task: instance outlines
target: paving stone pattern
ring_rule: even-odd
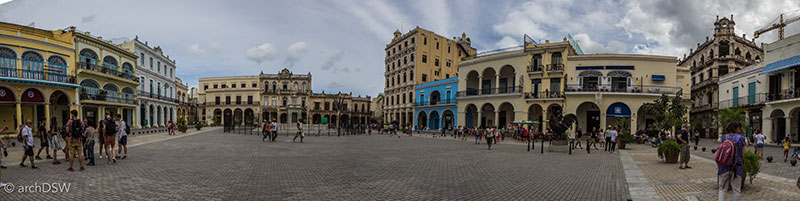
[[[389,137],[385,135],[335,137],[307,137],[304,143],[292,143],[290,138],[281,134],[275,143],[264,142],[256,135],[228,134],[218,130],[136,146],[129,150],[129,158],[114,164],[101,163],[82,172],[66,172],[67,165],[40,164],[40,169],[21,168],[14,164],[5,164],[10,167],[2,171],[2,181],[20,185],[29,185],[35,182],[68,182],[73,186],[69,193],[43,193],[25,194],[0,192],[0,200],[214,200],[628,200],[629,196],[622,165],[617,154],[576,152],[575,154],[526,152],[524,146],[513,144],[499,144],[489,151],[484,143],[475,146],[472,141],[444,140],[416,137]]]

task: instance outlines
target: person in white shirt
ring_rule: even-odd
[[[21,135],[23,140],[24,154],[22,160],[20,164],[21,167],[26,167],[24,164],[25,159],[27,158],[30,160],[31,166],[32,169],[36,169],[39,167],[35,166],[34,157],[34,153],[33,149],[34,145],[34,141],[31,128],[30,129],[30,125],[32,125],[32,121],[29,119],[27,119],[25,124],[22,126],[21,131]]]
[[[760,156],[759,157],[762,161],[763,159],[763,155],[764,141],[766,138],[761,132],[760,130],[756,129],[755,131],[756,135],[754,136],[756,140],[756,144],[755,147],[756,151],[755,153]]]
[[[617,138],[618,134],[617,129],[618,131],[618,127],[615,126],[610,132],[610,146],[611,146],[609,150],[610,150],[610,153],[614,153],[617,142]]]
[[[278,135],[277,130],[278,125],[276,119],[273,118],[273,121],[272,121],[270,129],[271,129],[272,137],[272,142],[275,142],[275,140],[277,136]]]
[[[117,130],[119,138],[118,149],[116,157],[120,159],[120,152],[124,153],[121,158],[122,159],[126,159],[127,157],[127,126],[125,121],[121,119],[121,115],[120,114],[116,114],[117,126]]]

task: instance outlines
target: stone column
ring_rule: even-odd
[[[48,129],[49,129],[51,125],[50,120],[51,116],[50,109],[50,105],[49,103],[45,103],[44,107],[45,111],[45,128]]]
[[[549,128],[548,124],[549,123],[544,121],[549,121],[549,118],[547,114],[547,110],[546,108],[542,110],[542,120],[543,120],[541,125],[540,125],[542,128],[542,132],[546,132],[544,131]]]
[[[15,129],[25,121],[22,118],[22,114],[21,103],[19,102],[18,101],[15,105],[16,111],[16,116],[18,121],[16,125],[13,125],[14,129]]]
[[[494,124],[495,128],[498,128],[500,126],[499,123],[499,119],[500,109],[498,109],[496,110],[495,111]]]
[[[478,76],[478,92],[477,94],[479,95],[483,93],[482,90],[483,92],[482,87],[482,76]]]
[[[791,114],[787,114],[785,117],[785,137],[791,140],[789,141],[792,142],[793,137],[791,131],[791,126],[793,117],[788,115],[790,115]]]
[[[479,128],[481,125],[482,112],[483,111],[479,110],[477,112],[477,118],[475,119],[475,123],[476,122],[474,126],[476,127],[474,128]]]
[[[499,93],[499,88],[500,88],[499,81],[501,73],[500,75],[499,72],[496,74],[495,86],[494,88],[498,89],[495,93]],[[496,119],[495,121],[497,121]]]

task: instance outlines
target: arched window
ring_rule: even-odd
[[[282,102],[282,106],[286,107],[288,103],[288,99],[285,97],[283,97]]]
[[[33,61],[43,62],[43,58],[42,55],[36,52],[32,51],[27,51],[22,54],[22,59]]]
[[[64,67],[68,66],[67,65],[66,60],[62,57],[54,55],[48,58],[48,63],[51,65],[56,65]]]
[[[277,86],[275,81],[272,82],[272,87],[273,91],[277,90]]]
[[[718,49],[719,56],[722,57],[729,55],[730,49],[729,43],[726,41],[722,41],[719,46]],[[713,56],[713,51],[712,54]]]
[[[132,74],[133,72],[133,68],[131,64],[127,62],[126,62],[122,64],[122,69],[123,73],[128,74]]]
[[[115,102],[119,101],[118,100],[118,87],[112,84],[106,84],[103,88],[103,89],[106,93],[106,101]]]
[[[0,57],[12,58],[16,58],[17,56],[16,52],[9,48],[5,47],[0,47]]]
[[[97,54],[93,51],[89,49],[82,49],[79,54],[80,54],[80,61],[89,64],[96,64],[98,59],[98,58]]]
[[[306,82],[302,82],[302,90],[303,92],[307,91],[307,86]]]
[[[293,86],[294,88],[294,90],[299,90],[298,86],[298,82],[294,82]]]
[[[66,60],[62,57],[54,55],[48,58],[49,69],[50,71],[48,74],[48,80],[54,81],[63,82],[67,81],[67,65]]]
[[[531,62],[531,70],[534,71],[542,71],[542,58],[541,54],[537,54],[533,56]]]
[[[117,60],[114,58],[110,56],[105,56],[103,60],[103,66],[107,67],[108,68],[116,69],[118,65]]]
[[[21,72],[23,78],[36,79],[44,79],[44,69],[43,71],[44,64],[42,55],[36,52],[32,51],[27,51],[22,54],[22,69],[25,70]]]

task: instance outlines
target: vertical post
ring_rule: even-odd
[[[44,105],[45,111],[45,125],[46,129],[49,129],[51,125],[49,124],[51,124],[50,120],[51,116],[50,109],[50,105],[51,104],[47,103]]]
[[[15,104],[16,110],[16,116],[18,121],[17,123],[16,121],[17,125],[13,125],[15,130],[17,127],[17,126],[21,125],[24,121],[22,118],[21,102],[20,104],[19,102]]]

